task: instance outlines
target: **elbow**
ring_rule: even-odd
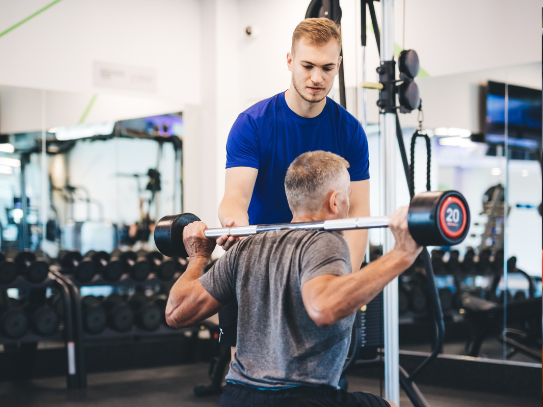
[[[165,312],[165,317],[167,325],[173,328],[182,328],[188,326],[188,321],[185,321],[182,316],[181,308],[180,306],[174,307],[168,303]]]
[[[308,313],[310,317],[316,325],[322,328],[328,327],[336,323],[337,321],[335,313],[332,309],[328,308],[315,307],[311,307]]]

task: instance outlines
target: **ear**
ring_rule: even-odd
[[[293,57],[293,54],[290,52],[288,52],[287,55],[287,64],[289,71],[293,72],[292,71]]]
[[[339,191],[336,190],[329,193],[328,203],[329,205],[329,210],[332,214],[337,215],[339,212],[339,208],[338,201]]]
[[[342,56],[339,56],[337,65],[337,69],[339,70],[342,60]]]

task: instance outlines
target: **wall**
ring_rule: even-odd
[[[103,0],[89,2],[82,0],[62,0],[28,21],[0,37],[0,53],[3,63],[0,72],[0,84],[13,86],[64,91],[96,93],[103,92],[128,95],[145,95],[189,103],[200,103],[200,70],[199,61],[201,49],[199,39],[201,17],[200,12],[200,2],[196,0],[118,0],[114,2]],[[156,92],[142,92],[101,88],[93,84],[93,65],[96,61],[151,69],[156,72]],[[51,3],[51,0],[29,0],[22,2],[10,0],[0,0],[0,33],[26,18]]]

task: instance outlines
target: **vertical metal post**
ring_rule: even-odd
[[[42,121],[41,125],[42,129],[42,140],[41,163],[41,197],[40,214],[42,229],[42,239],[41,248],[44,248],[43,244],[46,239],[46,228],[47,224],[49,207],[48,186],[48,167],[46,147],[46,91],[42,89]]]
[[[183,172],[182,163],[182,156],[183,152],[182,147],[180,147],[178,143],[174,143],[175,153],[174,178],[174,213],[183,213],[182,190],[182,170]]]
[[[399,335],[398,331],[399,325],[398,302],[398,282],[397,277],[384,288],[385,358],[385,398],[399,406],[400,399],[399,364]],[[394,113],[383,113],[381,121],[382,125],[381,140],[381,174],[382,208],[385,214],[392,214],[396,208],[396,184],[395,180],[396,174],[395,166],[396,154],[396,118]],[[381,61],[391,61],[394,57],[394,0],[381,0],[382,10]],[[389,253],[394,247],[394,238],[390,231],[386,229],[383,244],[383,253]]]

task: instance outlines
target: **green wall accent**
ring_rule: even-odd
[[[94,94],[89,102],[78,123],[79,124],[83,124],[86,119],[92,107],[96,100],[98,95],[96,94]]]
[[[62,0],[55,0],[39,10],[24,19],[0,33],[0,38],[30,20],[48,9],[54,5],[60,2]]]

